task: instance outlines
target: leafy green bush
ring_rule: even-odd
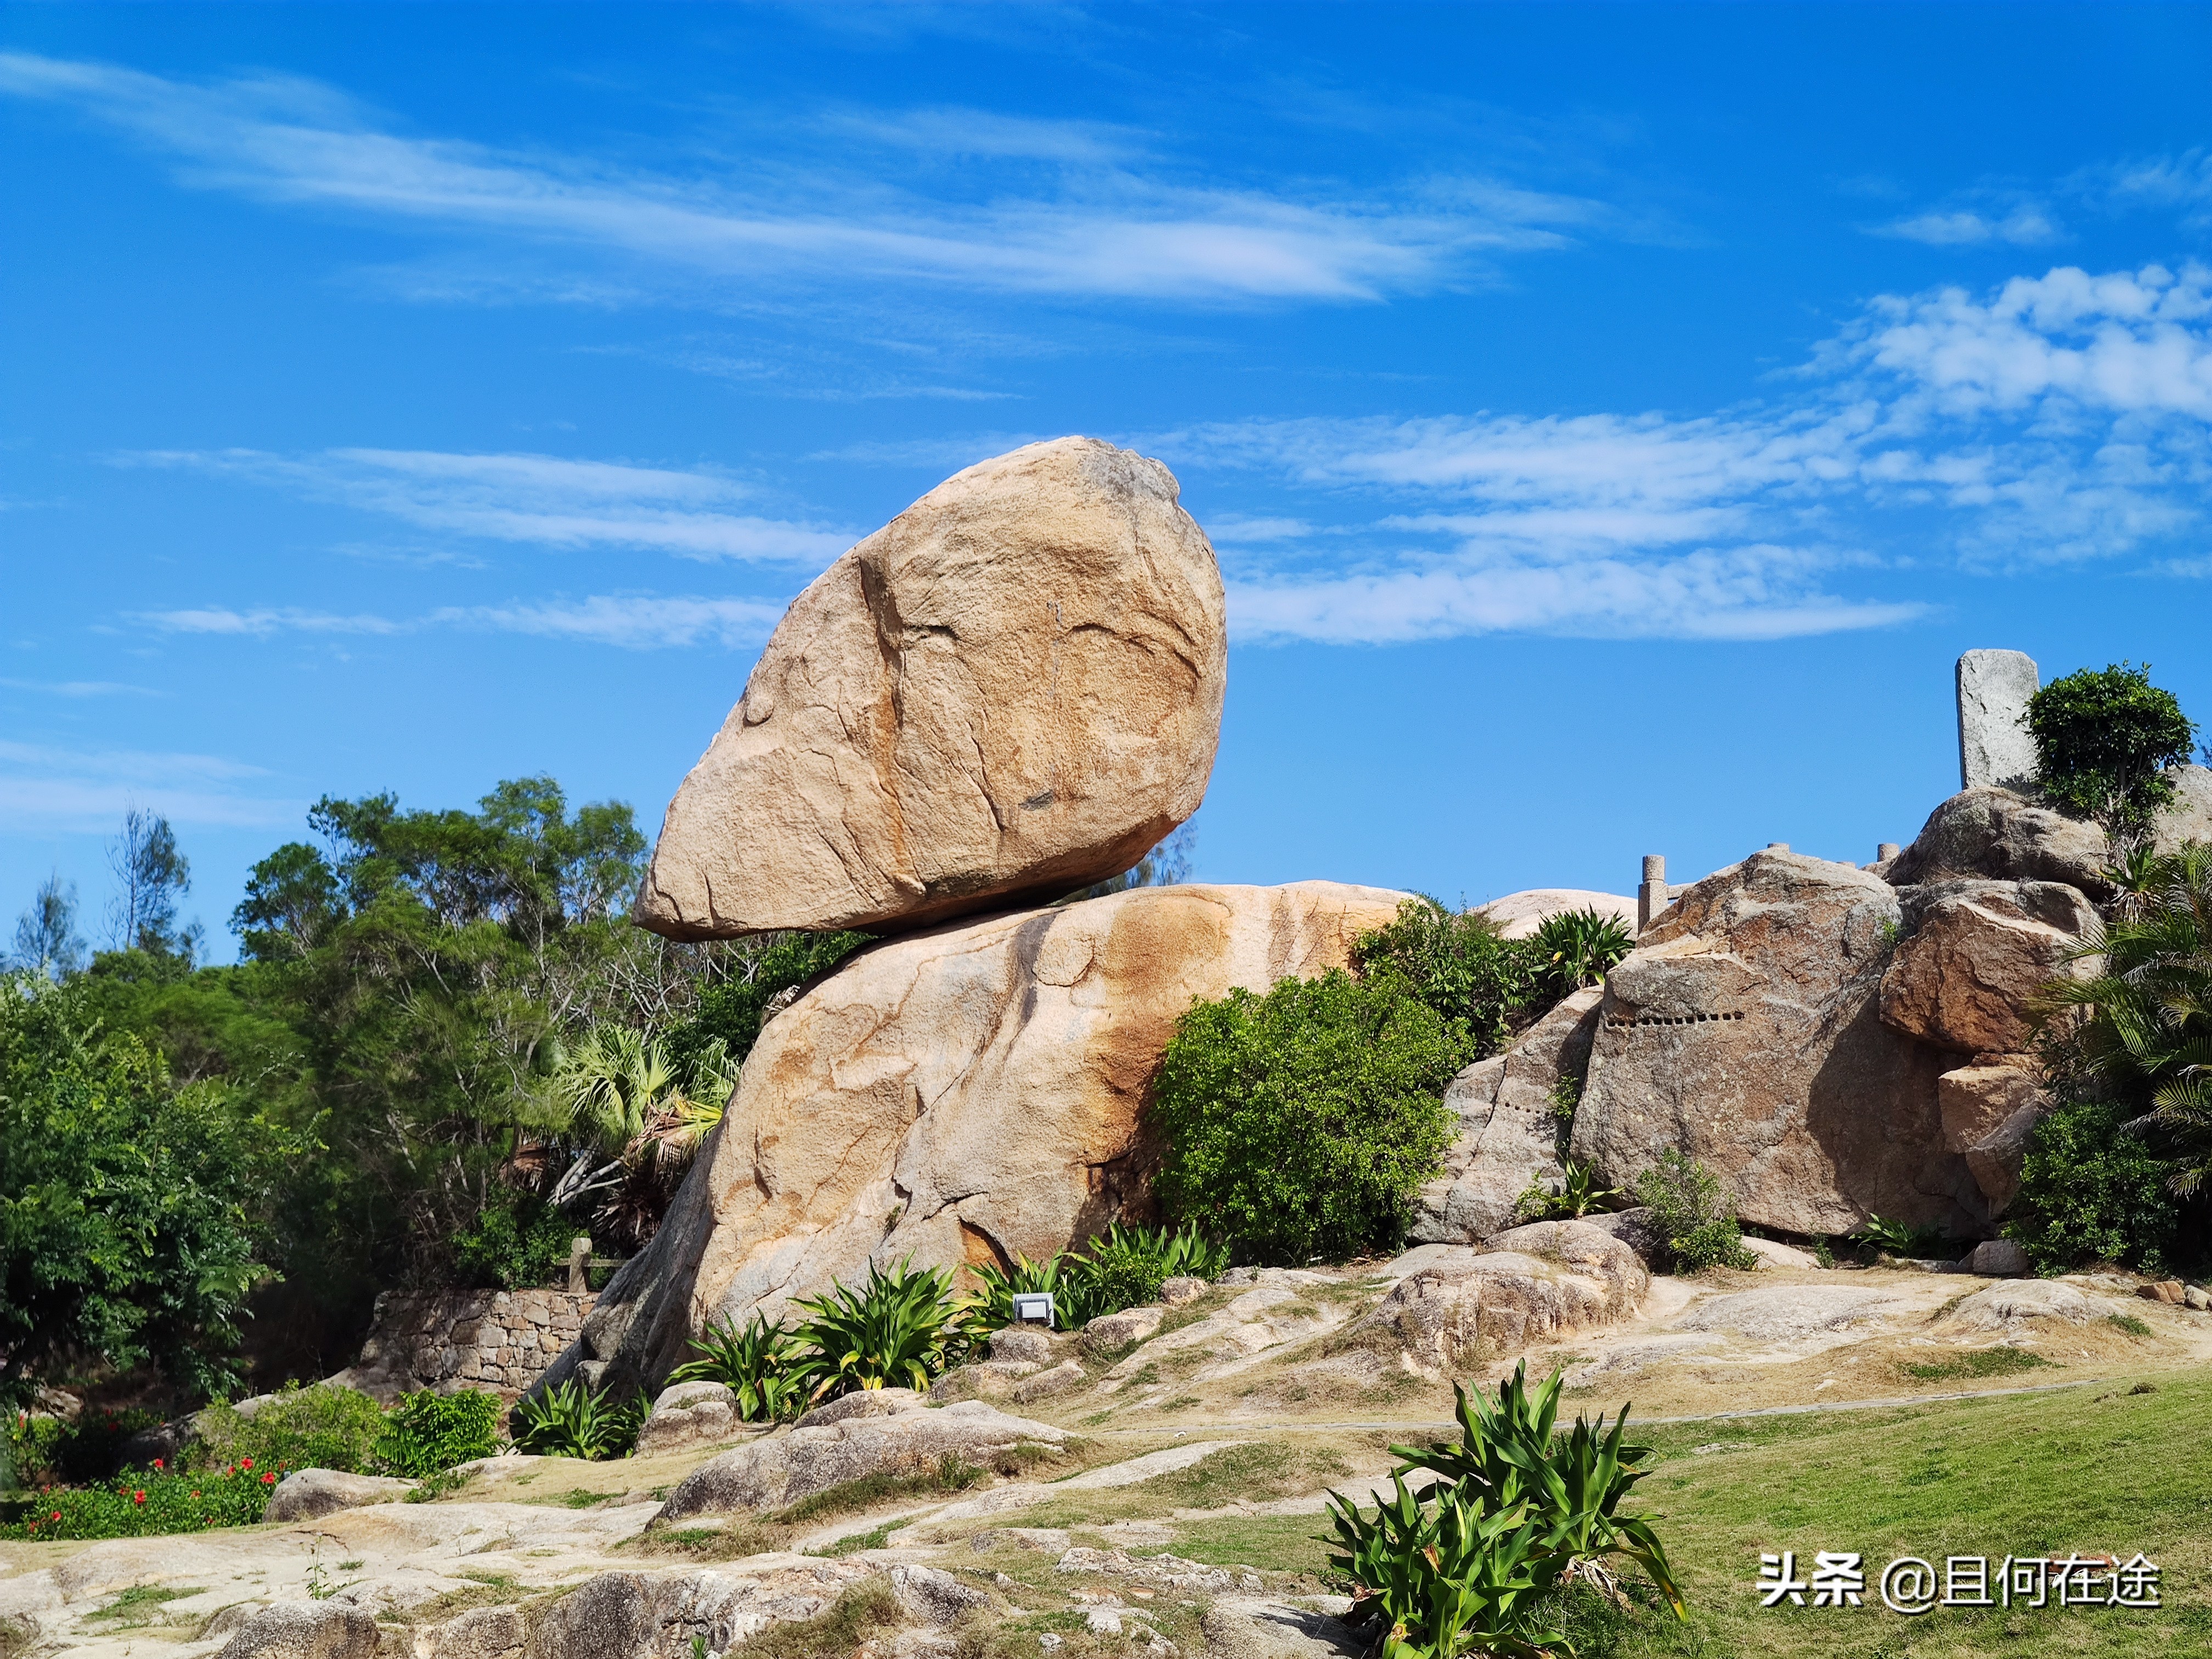
[[[497,1449],[497,1430],[501,1412],[499,1396],[489,1392],[469,1390],[444,1394],[426,1390],[403,1395],[386,1414],[385,1427],[375,1449],[375,1463],[394,1474],[419,1479],[439,1474],[460,1463],[492,1455]]]
[[[1525,1221],[1571,1219],[1617,1208],[1625,1194],[1620,1189],[1605,1187],[1595,1164],[1583,1163],[1568,1157],[1564,1163],[1564,1177],[1556,1191],[1535,1182],[1520,1194],[1516,1206],[1516,1218]]]
[[[2129,1132],[2126,1109],[2114,1102],[2093,1100],[2059,1104],[2037,1125],[2024,1158],[2021,1185],[2003,1226],[2004,1235],[2021,1245],[2039,1273],[2063,1273],[2092,1261],[2112,1261],[2154,1273],[2166,1269],[2180,1221],[2180,1207],[2166,1179],[2170,1167],[2140,1133]]]
[[[1948,1235],[1940,1227],[1915,1227],[1872,1213],[1851,1238],[1866,1255],[1885,1254],[1902,1259],[1928,1259],[1943,1254],[1949,1243]]]
[[[587,1388],[579,1378],[547,1389],[539,1397],[521,1399],[513,1410],[514,1446],[527,1453],[597,1461],[629,1455],[646,1414],[646,1401],[635,1397],[620,1404],[611,1401],[604,1391]]]
[[[1461,1048],[1464,1061],[1495,1054],[1539,1012],[1545,993],[1540,958],[1534,942],[1504,939],[1498,925],[1478,911],[1455,912],[1431,896],[1404,900],[1394,921],[1356,941],[1352,963],[1363,979],[1396,976],[1443,1019],[1448,1037]]]
[[[510,1290],[551,1284],[564,1267],[578,1229],[574,1224],[534,1194],[497,1187],[489,1196],[471,1227],[453,1237],[453,1248],[455,1262],[468,1284]]]
[[[1394,972],[1361,981],[1334,969],[1317,980],[1283,979],[1264,998],[1238,988],[1220,1001],[1198,1001],[1179,1021],[1153,1084],[1152,1121],[1164,1149],[1157,1189],[1169,1215],[1206,1228],[1257,1261],[1297,1262],[1401,1243],[1419,1187],[1436,1172],[1455,1127],[1440,1099],[1464,1052],[1437,1014]]]
[[[1423,1447],[1395,1446],[1394,1495],[1367,1518],[1354,1502],[1332,1493],[1329,1511],[1338,1547],[1329,1559],[1354,1590],[1351,1623],[1378,1625],[1387,1633],[1383,1651],[1444,1658],[1472,1651],[1526,1655],[1563,1643],[1561,1633],[1540,1627],[1551,1589],[1577,1580],[1610,1589],[1616,1559],[1636,1565],[1680,1619],[1685,1611],[1661,1540],[1646,1520],[1619,1513],[1619,1504],[1646,1472],[1635,1468],[1650,1450],[1623,1443],[1627,1407],[1609,1425],[1579,1419],[1564,1437],[1555,1428],[1563,1377],[1557,1372],[1531,1394],[1520,1367],[1499,1389],[1497,1403],[1456,1389],[1460,1440]],[[1405,1478],[1419,1472],[1434,1479],[1416,1492]]]
[[[1073,1252],[1057,1252],[1037,1262],[1018,1254],[1012,1268],[1001,1268],[995,1263],[984,1263],[973,1269],[981,1286],[976,1311],[978,1322],[986,1329],[997,1329],[1014,1322],[1012,1299],[1015,1294],[1048,1293],[1054,1297],[1054,1323],[1061,1328],[1073,1328],[1106,1310],[1096,1308],[1090,1299],[1090,1286],[1079,1282],[1074,1268],[1077,1258]]]
[[[259,1521],[280,1474],[273,1469],[245,1463],[193,1473],[154,1472],[133,1474],[113,1486],[60,1488],[40,1492],[21,1521],[0,1528],[0,1537],[28,1540],[95,1539],[202,1531],[210,1528],[252,1524]]]
[[[768,1002],[782,991],[803,984],[830,969],[872,938],[861,932],[782,933],[742,942],[726,951],[723,961],[729,975],[702,993],[691,1018],[667,1032],[665,1042],[671,1060],[679,1072],[689,1072],[717,1042],[731,1060],[742,1061],[758,1038]]]
[[[908,1259],[887,1272],[872,1262],[867,1279],[858,1287],[840,1284],[819,1297],[798,1299],[793,1304],[808,1316],[793,1334],[802,1348],[794,1367],[806,1381],[811,1401],[831,1397],[855,1389],[898,1386],[926,1389],[969,1345],[969,1304],[952,1296],[951,1271],[914,1267]]]
[[[1230,1266],[1228,1249],[1194,1228],[1152,1229],[1115,1223],[1083,1250],[1056,1253],[1038,1263],[1019,1255],[1010,1270],[988,1262],[973,1269],[982,1288],[975,1315],[981,1328],[993,1330],[1013,1322],[1012,1297],[1017,1293],[1050,1293],[1054,1297],[1054,1323],[1062,1329],[1077,1328],[1092,1318],[1156,1301],[1164,1281],[1176,1277],[1216,1278]]]
[[[74,1421],[51,1416],[34,1416],[21,1411],[11,1414],[9,1453],[15,1484],[26,1487],[45,1484],[81,1485],[105,1480],[120,1467],[122,1445],[133,1435],[160,1425],[160,1414],[147,1409],[87,1407]]]
[[[1672,1267],[1676,1272],[1693,1273],[1717,1265],[1748,1270],[1756,1267],[1758,1260],[1742,1244],[1741,1229],[1717,1176],[1678,1149],[1662,1151],[1656,1164],[1638,1176],[1634,1190],[1639,1202],[1651,1209],[1653,1227],[1664,1242]]]
[[[2139,669],[2124,661],[2101,671],[2081,670],[2056,680],[2031,696],[2026,722],[2037,747],[2040,788],[2045,796],[2076,817],[2095,818],[2122,836],[2140,836],[2173,796],[2173,785],[2160,771],[2188,760],[2195,729],[2172,694],[2149,684],[2148,664]]]
[[[1538,962],[1538,981],[1551,1003],[1600,980],[1634,949],[1633,935],[1618,917],[1587,908],[1547,916],[1528,942]]]
[[[741,1330],[730,1322],[711,1323],[690,1345],[702,1357],[677,1367],[669,1382],[706,1381],[718,1382],[733,1391],[740,1421],[774,1421],[797,1415],[805,1404],[806,1390],[796,1368],[799,1353],[796,1340],[757,1312]]]
[[[294,1382],[246,1418],[226,1403],[212,1404],[197,1418],[200,1443],[192,1454],[192,1464],[204,1468],[247,1461],[262,1469],[317,1468],[357,1473],[372,1468],[386,1415],[373,1399],[352,1389],[319,1384],[302,1389]]]

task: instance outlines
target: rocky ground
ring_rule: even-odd
[[[1387,1445],[1445,1425],[1451,1386],[1376,1336],[1377,1319],[1448,1248],[1432,1246],[1390,1264],[1332,1272],[1261,1271],[1069,1334],[1008,1337],[998,1358],[951,1374],[930,1402],[896,1393],[828,1415],[833,1421],[601,1464],[512,1455],[473,1467],[459,1489],[424,1502],[375,1502],[301,1521],[190,1537],[1,1547],[0,1610],[18,1653],[203,1656],[407,1654],[428,1659],[557,1659],[706,1651],[921,1653],[992,1652],[1349,1653],[1318,1572],[1326,1491],[1367,1491],[1389,1466]],[[2212,1352],[2212,1316],[2143,1298],[2124,1276],[1998,1281],[1900,1267],[1830,1269],[1767,1265],[1754,1273],[1651,1279],[1632,1314],[1527,1349],[1531,1370],[1565,1367],[1572,1400],[1598,1408],[1634,1400],[1637,1419],[1812,1409],[1986,1390],[2059,1386],[2199,1366]],[[1470,1368],[1480,1381],[1504,1376],[1522,1355],[1494,1354]],[[805,1634],[833,1645],[767,1646]]]

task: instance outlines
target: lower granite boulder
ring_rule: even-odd
[[[917,1474],[951,1455],[980,1464],[1022,1443],[1058,1446],[1068,1437],[1066,1430],[1003,1413],[978,1401],[935,1407],[910,1390],[885,1389],[851,1394],[803,1416],[793,1428],[724,1453],[700,1467],[675,1487],[655,1517],[656,1525],[702,1514],[775,1510],[830,1487],[878,1474]]]
[[[635,1450],[641,1457],[730,1438],[741,1423],[735,1393],[724,1384],[702,1380],[675,1384],[663,1390],[654,1401],[649,1416],[638,1432]]]
[[[1425,1373],[1461,1374],[1483,1363],[1571,1336],[1579,1331],[1613,1322],[1635,1310],[1649,1288],[1650,1275],[1632,1249],[1608,1234],[1577,1220],[1534,1224],[1500,1233],[1482,1250],[1452,1251],[1431,1246],[1422,1266],[1400,1280],[1376,1308],[1350,1328],[1341,1342],[1398,1356],[1408,1368]]]
[[[368,1610],[348,1602],[324,1601],[301,1604],[283,1603],[265,1607],[248,1617],[220,1651],[217,1659],[376,1659],[380,1636],[375,1619]]]
[[[1311,881],[1274,888],[1191,884],[1133,890],[1079,902],[941,927],[863,948],[768,1023],[746,1061],[739,1085],[651,1243],[601,1291],[581,1337],[538,1385],[556,1385],[591,1362],[605,1386],[651,1390],[690,1355],[690,1340],[710,1322],[781,1321],[793,1301],[909,1257],[919,1266],[1010,1265],[1018,1253],[1037,1261],[1147,1210],[1150,1151],[1139,1125],[1146,1091],[1170,1035],[1193,1001],[1346,966],[1357,937],[1394,920],[1402,894]]]
[[[2003,1215],[2020,1189],[2027,1146],[2033,1128],[2050,1109],[2050,1098],[2027,1066],[1978,1063],[1945,1073],[1938,1080],[1938,1100],[1947,1145],[1964,1156],[1994,1218]]]

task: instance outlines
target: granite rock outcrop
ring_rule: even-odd
[[[1164,465],[1092,439],[1068,438],[1030,446],[957,474],[840,557],[796,599],[769,641],[720,732],[673,797],[634,914],[646,926],[677,939],[705,939],[772,929],[897,929],[986,908],[1049,900],[1127,870],[1199,806],[1213,763],[1225,682],[1224,594],[1212,551]]]

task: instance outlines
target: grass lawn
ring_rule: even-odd
[[[1646,1614],[1584,1646],[1595,1655],[1861,1656],[1864,1659],[1935,1659],[1951,1655],[2175,1655],[2212,1650],[2212,1379],[2167,1372],[2139,1395],[2126,1380],[2045,1394],[1891,1409],[1659,1425],[1642,1435],[1665,1459],[1635,1493],[1655,1515],[1692,1610],[1686,1627]],[[1909,1619],[1882,1607],[1874,1588],[1883,1565],[1904,1554],[1942,1563],[1947,1554],[2002,1557],[2108,1553],[2125,1559],[2139,1551],[2163,1567],[2163,1610],[1942,1609]],[[1860,1552],[1869,1571],[1865,1607],[1763,1609],[1753,1589],[1761,1552],[1796,1551],[1802,1577],[1817,1551]]]

